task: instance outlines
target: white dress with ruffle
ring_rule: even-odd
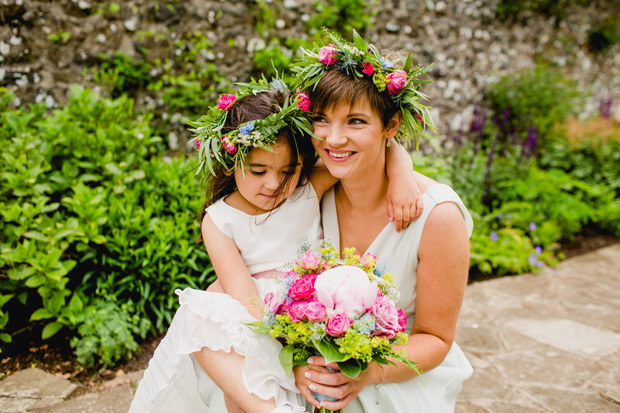
[[[244,324],[255,320],[241,303],[228,295],[187,288],[176,291],[180,304],[166,335],[159,344],[139,385],[130,408],[130,413],[154,412],[169,413],[226,412],[223,393],[194,359],[192,353],[207,347],[213,350],[235,351],[246,358],[242,374],[246,390],[264,399],[275,398],[277,406],[290,405],[297,411],[305,411],[304,400],[295,385],[293,376],[286,377],[279,360],[281,344],[268,335],[256,333]],[[313,245],[322,237],[318,198],[310,183],[296,189],[282,206],[266,214],[255,216],[246,214],[228,205],[222,199],[207,208],[207,212],[219,230],[235,242],[251,274],[263,274],[262,278],[253,278],[262,297],[276,288],[276,277],[265,276],[266,272],[284,272],[298,255],[297,250],[300,244],[309,243]]]
[[[366,387],[353,402],[344,409],[344,413],[441,413],[454,411],[457,397],[461,390],[463,382],[471,376],[473,370],[466,357],[457,344],[453,343],[452,347],[444,360],[440,365],[418,377],[399,383],[389,383]],[[396,232],[394,223],[389,223],[374,240],[366,252],[376,255],[378,260],[378,267],[390,272],[394,276],[397,287],[401,294],[397,306],[403,310],[408,318],[407,332],[411,330],[414,318],[417,280],[418,251],[425,222],[429,214],[436,205],[443,202],[454,202],[462,212],[470,237],[473,227],[472,218],[459,197],[448,185],[437,184],[429,187],[423,195],[424,207],[421,217],[400,233]],[[333,188],[324,195],[322,203],[322,222],[326,240],[330,240],[335,248],[339,250],[339,230],[335,200],[335,193]]]

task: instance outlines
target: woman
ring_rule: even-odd
[[[473,225],[469,214],[456,193],[450,188],[420,174],[414,176],[423,195],[424,207],[422,215],[414,225],[399,234],[382,214],[386,204],[385,148],[391,144],[405,118],[407,131],[418,130],[431,120],[426,108],[418,103],[419,87],[412,78],[415,71],[408,60],[403,69],[397,69],[356,35],[355,44],[346,44],[338,39],[314,53],[307,51],[305,59],[297,68],[302,85],[306,85],[312,105],[314,133],[321,139],[312,139],[315,148],[329,172],[341,181],[323,197],[322,220],[325,235],[341,252],[344,247],[355,247],[357,251],[375,254],[385,269],[393,274],[401,294],[398,305],[408,316],[409,342],[403,349],[424,373],[419,377],[404,365],[382,367],[374,362],[354,380],[341,373],[328,370],[322,357],[311,357],[309,366],[295,368],[296,382],[304,397],[315,406],[333,410],[346,408],[344,412],[452,412],[463,382],[472,374],[472,368],[454,340],[456,324],[467,282],[469,258],[469,238]],[[340,400],[319,402],[312,395],[311,391]]]

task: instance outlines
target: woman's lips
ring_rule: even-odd
[[[355,153],[352,151],[343,151],[341,150],[339,151],[327,149],[325,150],[330,159],[331,159],[335,161],[343,161],[348,159]]]

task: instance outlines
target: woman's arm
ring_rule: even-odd
[[[316,162],[311,172],[310,181],[320,201],[327,190],[337,183],[339,180],[331,175],[325,166],[323,161],[319,158]]]
[[[203,219],[201,228],[203,240],[212,264],[220,282],[223,291],[239,301],[246,307],[252,316],[259,320],[262,319],[262,313],[263,303],[255,283],[254,283],[247,267],[241,256],[237,246],[232,239],[222,233],[216,226],[207,213]]]
[[[418,254],[415,321],[405,351],[422,371],[428,371],[439,365],[445,358],[453,342],[457,320],[466,287],[469,263],[469,240],[463,217],[458,207],[454,203],[447,202],[438,205],[431,211],[425,224]],[[344,408],[352,400],[367,386],[374,383],[406,381],[415,377],[415,373],[400,363],[395,366],[380,366],[371,362],[369,368],[355,379],[347,378],[344,374],[328,372],[322,357],[313,357],[313,364],[295,369],[296,382],[303,395],[317,407],[319,403],[311,396],[309,386],[313,385],[318,393],[340,399],[338,402],[323,402],[322,406],[332,410]]]

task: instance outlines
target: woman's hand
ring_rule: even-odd
[[[310,363],[306,366],[299,366],[294,368],[296,384],[305,398],[313,405],[318,408],[324,407],[329,410],[336,410],[343,409],[351,403],[365,387],[371,384],[381,382],[383,375],[382,368],[375,363],[370,363],[369,367],[366,371],[362,372],[354,379],[348,377],[339,371],[330,371],[327,367],[337,369],[337,363],[332,363],[326,364],[323,356],[314,356],[309,359]],[[311,392],[317,393],[337,399],[339,401],[324,401],[320,402],[315,399]]]

